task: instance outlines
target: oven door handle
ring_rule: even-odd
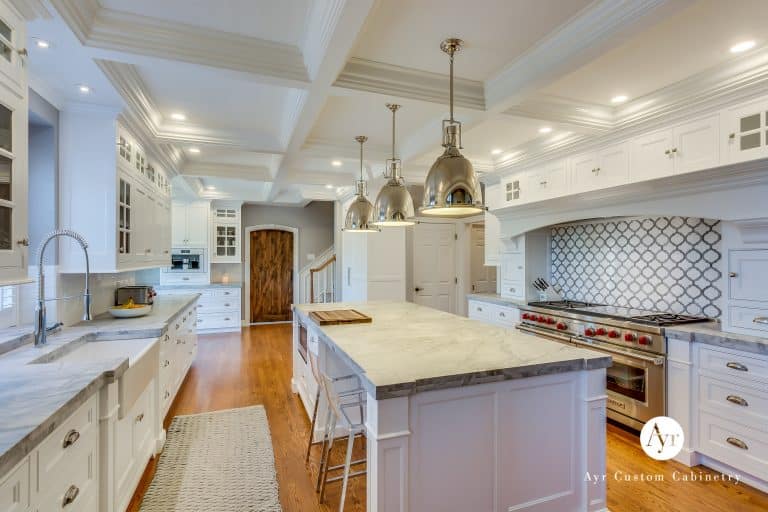
[[[603,345],[597,345],[572,338],[571,341],[575,344],[585,348],[604,352],[613,356],[616,361],[625,364],[631,364],[630,359],[640,360],[656,366],[664,366],[664,356],[651,357],[634,353],[629,353],[624,351],[611,349]]]
[[[526,327],[526,326],[519,324],[515,327],[521,331],[541,337],[550,339],[555,341],[562,342],[569,342],[573,339],[570,336],[557,333],[542,332],[542,331]]]

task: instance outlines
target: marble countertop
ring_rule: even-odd
[[[527,305],[528,301],[502,297],[501,295],[494,293],[471,293],[466,296],[468,300],[474,300],[496,304],[504,306],[513,306],[515,307]]]
[[[574,347],[526,334],[516,330],[488,325],[477,321],[407,302],[370,302],[362,303],[306,304],[293,306],[302,322],[314,322],[308,318],[309,312],[316,310],[353,308],[374,318],[372,323],[329,326],[318,327],[319,335],[351,365],[363,378],[367,387],[379,399],[393,398],[436,389],[449,388],[566,372],[606,368],[612,364],[611,358],[601,353]]]
[[[163,335],[172,321],[199,297],[198,293],[156,299],[152,312],[148,316],[132,319],[114,319],[107,314],[98,316],[91,322],[84,322],[49,335],[47,344],[40,348],[32,346],[32,336],[29,328],[0,331],[0,347],[13,347],[0,356],[0,456],[0,478],[31,451],[64,420],[105,384],[119,378],[128,369],[130,357],[106,355],[102,358],[85,358],[81,361],[62,362],[57,359],[89,343],[110,343],[110,340],[147,339],[148,343],[154,342]]]
[[[723,331],[720,322],[710,322],[708,323],[694,323],[675,326],[665,328],[665,335],[671,338],[706,344],[763,355],[768,355],[768,337],[763,337]]]

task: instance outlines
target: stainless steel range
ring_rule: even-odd
[[[638,430],[650,419],[666,413],[666,358],[667,350],[663,327],[685,323],[709,321],[709,318],[656,312],[573,301],[554,301],[550,302],[533,302],[521,307],[521,322],[517,329],[551,339],[607,353],[613,357],[613,366],[607,370],[608,417]]]

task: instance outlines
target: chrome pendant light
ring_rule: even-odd
[[[445,149],[443,154],[439,156],[430,169],[425,181],[423,206],[420,210],[420,214],[438,217],[464,217],[482,213],[485,209],[483,202],[481,188],[470,161],[461,154],[461,122],[454,120],[454,54],[462,48],[463,40],[450,38],[441,43],[441,50],[450,56],[450,120],[443,120],[443,138],[442,145]]]
[[[380,230],[372,223],[375,219],[373,206],[366,196],[367,190],[367,185],[363,178],[363,145],[367,140],[367,136],[358,136],[354,138],[360,145],[360,179],[356,182],[357,189],[357,193],[346,214],[343,231],[366,233],[369,232],[377,232]]]
[[[402,175],[402,165],[401,160],[395,157],[395,120],[396,112],[401,106],[397,104],[385,104],[392,113],[392,158],[386,161],[386,169],[384,175],[388,180],[379,193],[375,202],[374,210],[376,215],[375,224],[381,226],[407,226],[415,224],[413,200],[405,185]]]

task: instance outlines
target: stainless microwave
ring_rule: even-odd
[[[207,272],[206,249],[188,249],[177,248],[172,250],[171,255],[171,266],[164,269],[166,272],[179,273],[202,273]]]

